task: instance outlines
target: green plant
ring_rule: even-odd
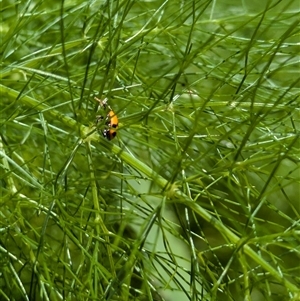
[[[25,3],[8,1],[2,3],[1,112],[0,295],[2,300],[175,300],[278,300],[299,298],[299,230],[299,63],[297,59],[299,44],[299,23],[295,1],[268,1],[262,3],[231,1],[231,5],[215,1],[138,1],[50,2],[32,0]],[[100,134],[106,122],[95,123],[98,105],[93,96],[106,97],[119,118],[117,139],[109,141]]]

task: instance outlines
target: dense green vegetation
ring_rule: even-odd
[[[295,1],[199,1],[170,0],[162,1],[46,1],[42,0],[14,1],[1,1],[1,125],[0,148],[1,170],[0,231],[0,300],[207,300],[279,300],[300,300],[300,276],[299,254],[300,236],[299,207],[300,182],[299,153],[299,3]],[[94,97],[108,100],[108,104],[118,117],[117,137],[110,141],[102,135],[103,130],[111,130],[106,116],[109,110],[101,107]]]

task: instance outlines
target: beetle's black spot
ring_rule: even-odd
[[[111,135],[110,139],[114,138],[115,137],[117,133],[116,132],[112,132],[111,134],[110,132],[110,137]]]

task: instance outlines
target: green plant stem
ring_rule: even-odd
[[[163,193],[171,196],[173,201],[183,204],[187,206],[208,222],[232,243],[239,247],[239,250],[243,252],[259,265],[274,278],[285,285],[291,292],[298,294],[300,293],[299,288],[286,279],[283,279],[279,273],[265,260],[254,251],[250,246],[246,244],[247,240],[243,237],[239,237],[215,218],[207,211],[181,191],[178,189],[170,187],[168,181],[162,177],[151,168],[116,145],[103,138],[99,138],[98,134],[93,134],[88,137],[92,141],[96,141],[107,150],[112,152],[125,162],[151,179],[161,188]],[[82,139],[85,139],[91,129],[82,125],[78,125],[76,121],[71,118],[64,115],[44,104],[28,96],[24,95],[17,100],[27,106],[41,112],[47,116],[61,121],[65,125],[73,129],[78,129]],[[0,85],[1,96],[6,95],[13,99],[17,99],[19,92],[4,86]]]

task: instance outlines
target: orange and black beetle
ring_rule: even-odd
[[[104,99],[103,101],[95,97],[95,100],[99,102],[100,106],[102,106],[104,109],[108,108],[108,113],[106,117],[106,124],[108,128],[104,129],[102,132],[103,136],[109,140],[111,140],[115,137],[117,133],[116,130],[118,126],[118,118],[116,114],[114,112],[107,104],[107,99]],[[97,116],[97,123],[99,120],[103,120],[103,116]]]

